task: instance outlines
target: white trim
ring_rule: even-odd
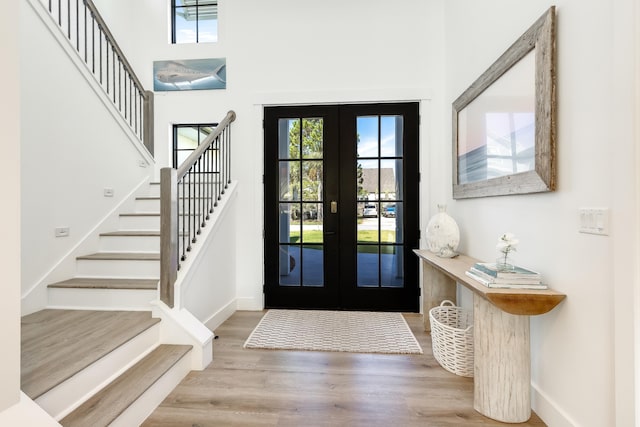
[[[634,38],[633,42],[635,55],[634,62],[634,71],[635,79],[633,135],[636,149],[635,154],[635,181],[636,185],[635,204],[635,211],[640,213],[640,73],[640,0],[636,0],[633,4],[634,14],[633,24]],[[640,283],[640,263],[635,263],[633,294],[633,323],[635,326],[633,333],[633,340],[634,360],[633,369],[635,394],[634,399],[634,416],[636,425],[640,425],[640,326]],[[634,242],[636,250],[640,253],[640,220],[636,217]]]
[[[538,413],[544,413],[545,417],[544,422],[548,425],[556,427],[573,427],[578,425],[575,421],[571,419],[569,415],[563,411],[558,403],[551,400],[548,395],[541,391],[536,384],[532,382],[531,389],[531,398],[532,408]]]
[[[234,299],[228,303],[208,318],[203,322],[207,328],[213,331],[219,327],[223,323],[236,312],[237,308],[237,301],[238,300]]]
[[[312,92],[259,92],[254,94],[253,104],[260,106],[289,105],[309,105],[332,104],[352,104],[365,103],[392,102],[396,103],[401,102],[429,100],[433,99],[433,91],[425,88],[392,88],[388,89],[360,90],[332,90]]]

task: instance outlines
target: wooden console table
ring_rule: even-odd
[[[529,316],[548,313],[567,296],[549,289],[543,290],[498,289],[488,287],[468,277],[465,273],[477,260],[464,255],[459,255],[454,258],[441,258],[427,250],[413,250],[422,259],[423,277],[423,305],[425,330],[430,331],[428,311],[446,299],[456,302],[456,282],[473,291],[474,298],[474,408],[483,415],[502,422],[515,423],[527,421],[531,415],[530,388],[530,333]]]

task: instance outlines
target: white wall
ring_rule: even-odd
[[[634,59],[632,38],[619,37],[633,32],[633,3],[625,1],[610,2],[565,0],[557,1],[558,99],[558,190],[554,193],[457,201],[449,200],[449,212],[459,221],[464,237],[461,250],[481,259],[494,259],[497,235],[509,231],[521,238],[515,261],[541,271],[552,287],[568,295],[567,300],[549,314],[531,319],[532,376],[535,410],[550,425],[612,426],[633,424],[633,404],[634,400],[633,375],[633,302],[638,243],[632,239],[637,229],[635,169],[634,99]],[[473,1],[451,0],[445,4],[446,39],[446,97],[449,104],[550,6],[546,1],[514,2],[506,0]],[[605,237],[578,233],[578,211],[579,207],[609,207],[611,214],[611,234]],[[434,191],[445,191],[450,199],[450,168],[431,184]]]
[[[83,68],[78,68],[64,48],[65,44],[54,37],[35,10],[42,10],[39,1],[21,0],[20,51],[21,77],[20,81],[21,145],[22,225],[22,290],[26,311],[42,308],[46,302],[46,280],[65,254],[70,253],[100,221],[138,185],[153,172],[153,166],[139,167],[139,161],[150,162],[148,155],[122,126],[112,117],[108,105],[95,95],[102,89],[84,78]],[[70,227],[70,237],[54,237],[54,228]],[[114,189],[114,197],[104,197],[103,190],[108,187]],[[68,278],[74,271],[68,271],[59,279]]]
[[[227,190],[223,200],[198,238],[199,242],[194,247],[194,251],[190,254],[182,270],[188,272],[178,277],[179,287],[175,290],[180,294],[181,303],[180,307],[186,309],[210,329],[214,330],[236,311],[236,264],[242,262],[236,256],[237,241],[236,236],[237,196],[236,187],[233,183]]]
[[[237,220],[238,302],[239,308],[262,308],[262,106],[266,104],[354,102],[380,100],[422,100],[421,153],[423,178],[421,191],[422,225],[436,210],[436,203],[447,203],[449,213],[458,221],[463,238],[461,250],[481,259],[494,260],[497,235],[510,230],[522,240],[515,261],[542,271],[552,287],[569,296],[554,312],[532,319],[532,376],[535,410],[551,426],[577,425],[588,426],[632,425],[634,393],[633,328],[637,254],[637,231],[637,182],[634,178],[635,136],[633,132],[635,80],[633,29],[635,0],[558,0],[558,190],[554,193],[455,201],[451,199],[451,102],[551,5],[541,0],[518,2],[510,0],[349,1],[302,2],[294,0],[221,0],[220,43],[200,46],[172,46],[168,44],[168,1],[98,0],[98,5],[146,85],[151,86],[153,60],[227,57],[228,87],[225,91],[156,94],[156,152],[161,164],[167,163],[170,151],[170,123],[218,120],[230,109],[235,109],[233,177],[239,181]],[[578,233],[577,212],[579,207],[610,207],[612,232],[608,238]]]
[[[3,273],[3,279],[0,284],[0,291],[2,295],[0,299],[0,340],[3,344],[0,361],[0,413],[18,402],[20,397],[20,236],[20,98],[19,85],[18,21],[14,14],[4,13],[0,15],[0,56],[3,60],[3,64],[0,68],[0,81],[13,82],[4,88],[0,103],[0,127],[4,133],[0,141],[0,149],[2,153],[4,182],[2,194],[2,209],[0,209],[0,222],[4,225],[0,230],[0,269]]]
[[[235,110],[238,118],[233,127],[233,161],[232,178],[239,181],[237,229],[238,257],[243,260],[237,272],[239,309],[262,309],[263,264],[262,259],[262,105],[268,104],[313,103],[337,103],[396,100],[421,100],[438,96],[442,89],[440,84],[442,64],[434,58],[442,48],[442,15],[440,2],[419,2],[412,0],[400,0],[393,3],[393,13],[389,13],[389,2],[381,0],[302,2],[295,0],[279,0],[268,2],[258,0],[220,1],[219,43],[198,45],[169,45],[169,1],[97,0],[96,4],[145,85],[152,86],[152,64],[154,60],[226,57],[228,83],[226,91],[156,92],[156,156],[159,164],[167,164],[171,148],[169,128],[172,123],[220,120],[230,108]],[[423,133],[423,142],[438,134],[434,127]],[[422,123],[429,122],[440,114],[439,108]]]

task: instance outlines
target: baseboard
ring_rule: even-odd
[[[262,311],[264,308],[264,304],[262,298],[246,297],[241,297],[236,299],[237,307],[237,311]]]
[[[540,390],[536,385],[532,383],[531,390],[531,396],[532,408],[539,417],[543,420],[546,425],[556,427],[575,427],[579,425],[570,418],[568,414],[561,410],[558,404],[550,399],[550,397]]]
[[[232,315],[236,312],[237,308],[237,303],[235,299],[234,299],[204,321],[205,326],[210,330],[214,331],[225,321]]]

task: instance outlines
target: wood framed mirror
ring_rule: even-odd
[[[501,56],[462,94],[453,103],[453,198],[457,199],[554,191],[556,186],[556,141],[555,9],[553,5]]]

